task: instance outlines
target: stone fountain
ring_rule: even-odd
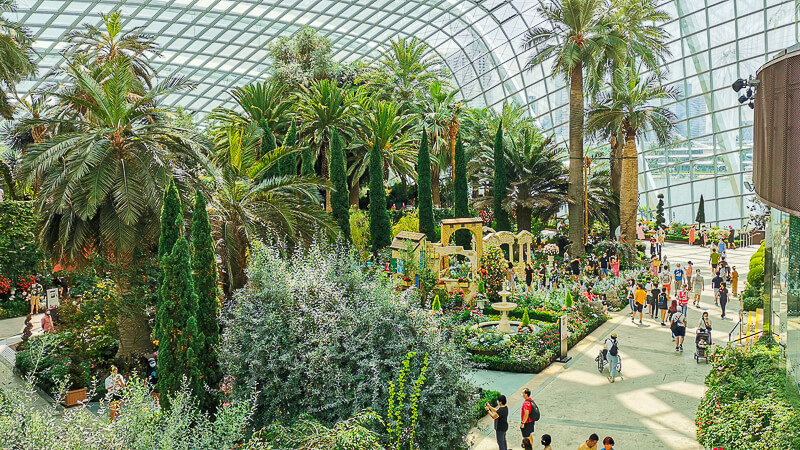
[[[507,315],[509,311],[514,310],[517,306],[517,304],[512,302],[507,302],[507,299],[512,293],[505,288],[497,294],[502,298],[502,302],[496,302],[491,305],[493,309],[501,312],[501,318],[497,326],[498,331],[506,333],[511,333],[511,326]]]

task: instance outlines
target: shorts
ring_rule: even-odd
[[[712,264],[712,269],[716,270],[716,269],[718,265],[719,264]]]
[[[535,426],[535,422],[532,421],[525,424],[524,425],[521,430],[522,430],[522,436],[523,438],[527,438],[533,434]]]
[[[643,311],[643,307],[644,305],[639,303],[635,303],[634,307],[634,311],[637,312],[641,312]]]
[[[685,337],[686,328],[684,327],[677,327],[673,332],[674,336],[677,337]]]

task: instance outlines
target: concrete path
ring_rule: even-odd
[[[700,268],[706,281],[706,289],[702,295],[700,308],[690,307],[687,320],[688,330],[683,352],[676,352],[670,330],[646,315],[642,325],[631,323],[629,309],[613,314],[613,319],[601,326],[570,351],[571,361],[565,365],[555,363],[531,378],[525,375],[477,370],[471,377],[485,388],[499,390],[508,397],[510,410],[508,440],[510,448],[519,449],[521,438],[519,424],[522,388],[529,387],[543,417],[536,425],[534,449],[538,447],[541,434],[551,434],[554,449],[575,449],[593,433],[614,438],[616,450],[659,449],[702,449],[695,439],[695,415],[698,404],[705,391],[704,380],[710,366],[694,359],[694,337],[702,311],[709,311],[713,328],[712,337],[715,343],[726,343],[730,331],[738,317],[739,302],[735,299],[728,303],[728,318],[723,320],[714,304],[710,286],[709,250],[682,244],[666,244],[664,249],[673,269],[678,262],[683,268],[689,260],[693,261],[695,269]],[[602,342],[614,331],[619,338],[623,379],[612,384],[607,380],[608,370],[599,375],[594,359],[602,347]],[[474,449],[497,449],[491,418],[486,415],[471,432],[470,437]],[[728,251],[727,261],[739,271],[739,293],[746,279],[749,258],[758,248],[753,247]]]

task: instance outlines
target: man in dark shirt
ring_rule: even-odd
[[[607,253],[604,253],[599,259],[600,266],[601,272],[601,279],[607,276],[608,276],[608,268],[609,258]]]
[[[498,408],[493,407],[486,401],[485,408],[488,413],[494,420],[494,426],[496,433],[497,442],[500,450],[507,450],[506,434],[508,429],[508,408],[506,405],[506,397],[503,395],[499,395],[497,399],[498,403]]]
[[[715,306],[718,305],[718,297],[717,293],[724,281],[722,277],[721,278],[717,272],[714,277],[711,281],[712,283],[712,289],[714,293],[715,297]]]
[[[570,262],[571,268],[573,275],[580,275],[580,261],[577,257]]]
[[[715,302],[718,300],[722,312],[721,316],[724,320],[726,307],[728,300],[728,288],[727,290],[726,285],[723,281],[717,291]]]

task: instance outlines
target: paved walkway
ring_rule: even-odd
[[[673,269],[678,262],[683,268],[688,260],[694,261],[695,269],[700,268],[706,281],[706,288],[701,297],[701,308],[689,307],[687,336],[683,352],[676,352],[669,329],[645,315],[644,325],[631,323],[629,309],[613,314],[612,318],[568,352],[573,359],[565,365],[555,363],[536,376],[476,370],[472,379],[485,388],[499,390],[508,397],[510,412],[509,448],[520,449],[519,419],[523,387],[530,388],[542,414],[535,431],[535,449],[539,445],[538,438],[544,433],[552,435],[554,448],[563,449],[577,448],[593,432],[601,437],[613,436],[616,450],[657,449],[703,449],[695,440],[695,415],[698,404],[705,391],[704,380],[710,366],[696,363],[694,357],[694,336],[702,311],[709,311],[713,327],[712,337],[715,343],[726,343],[740,304],[734,298],[728,305],[728,318],[723,320],[714,304],[710,286],[709,250],[682,244],[666,244],[664,249]],[[607,379],[607,371],[601,376],[594,360],[607,336],[613,332],[618,333],[624,378],[611,385]],[[497,449],[491,418],[486,415],[470,433],[474,449]],[[727,259],[739,272],[739,293],[743,287],[750,257],[758,248],[753,246],[747,249],[728,251]]]

